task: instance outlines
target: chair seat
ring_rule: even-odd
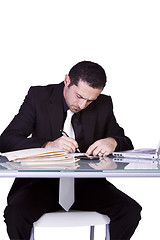
[[[105,225],[105,240],[109,240],[110,238],[109,228],[110,218],[107,216],[96,212],[82,211],[67,211],[69,212],[64,211],[60,211],[56,212],[46,213],[39,218],[33,225],[33,227],[30,240],[32,240],[45,239],[49,231],[52,240],[52,233],[54,237],[54,228],[59,227],[59,228],[64,227],[82,227],[86,226],[90,227],[90,240],[94,240],[94,229],[96,225]]]
[[[62,227],[81,226],[88,226],[101,225],[105,224],[105,225],[110,223],[110,219],[108,216],[100,214],[96,212],[82,211],[70,211],[68,212],[60,211],[58,212],[53,212],[44,214],[39,220],[34,223],[34,228],[41,227]]]

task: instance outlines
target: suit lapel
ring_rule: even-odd
[[[83,109],[82,116],[82,123],[84,132],[84,136],[85,140],[87,146],[90,146],[94,141],[95,132],[96,120],[96,114],[94,106],[94,103],[92,103],[92,104],[88,106],[84,111]]]
[[[62,129],[63,125],[64,112],[63,107],[63,83],[61,83],[57,85],[56,84],[54,88],[47,107],[48,108],[48,112],[50,120],[51,130],[52,131],[51,135],[53,139],[53,140],[61,136],[60,130]]]

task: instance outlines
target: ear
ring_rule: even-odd
[[[65,86],[69,86],[70,82],[70,78],[66,73],[64,81]]]

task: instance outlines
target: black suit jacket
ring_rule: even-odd
[[[18,113],[2,134],[0,138],[0,151],[4,152],[22,149],[41,147],[45,142],[54,140],[61,136],[60,129],[63,129],[64,119],[65,118],[63,106],[63,94],[64,82],[52,85],[31,87]],[[125,150],[132,149],[133,146],[129,138],[124,135],[124,130],[117,124],[113,111],[113,107],[111,97],[101,94],[96,101],[92,102],[88,107],[81,112],[81,118],[84,137],[85,145],[85,152],[89,146],[97,140],[102,138],[111,137],[115,138],[118,144],[116,150]],[[22,179],[15,182],[11,192],[15,192],[17,189],[25,187],[26,185],[30,185],[33,181],[39,181],[37,180],[32,180]]]

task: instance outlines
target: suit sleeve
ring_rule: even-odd
[[[4,131],[0,137],[0,144],[1,152],[4,152],[18,150],[23,149],[40,147],[44,144],[45,140],[46,139],[36,138],[38,137],[33,137],[32,134],[34,131],[36,114],[34,104],[34,86],[29,89],[28,95],[26,96],[24,101],[20,108],[19,112],[14,118],[7,128]]]

